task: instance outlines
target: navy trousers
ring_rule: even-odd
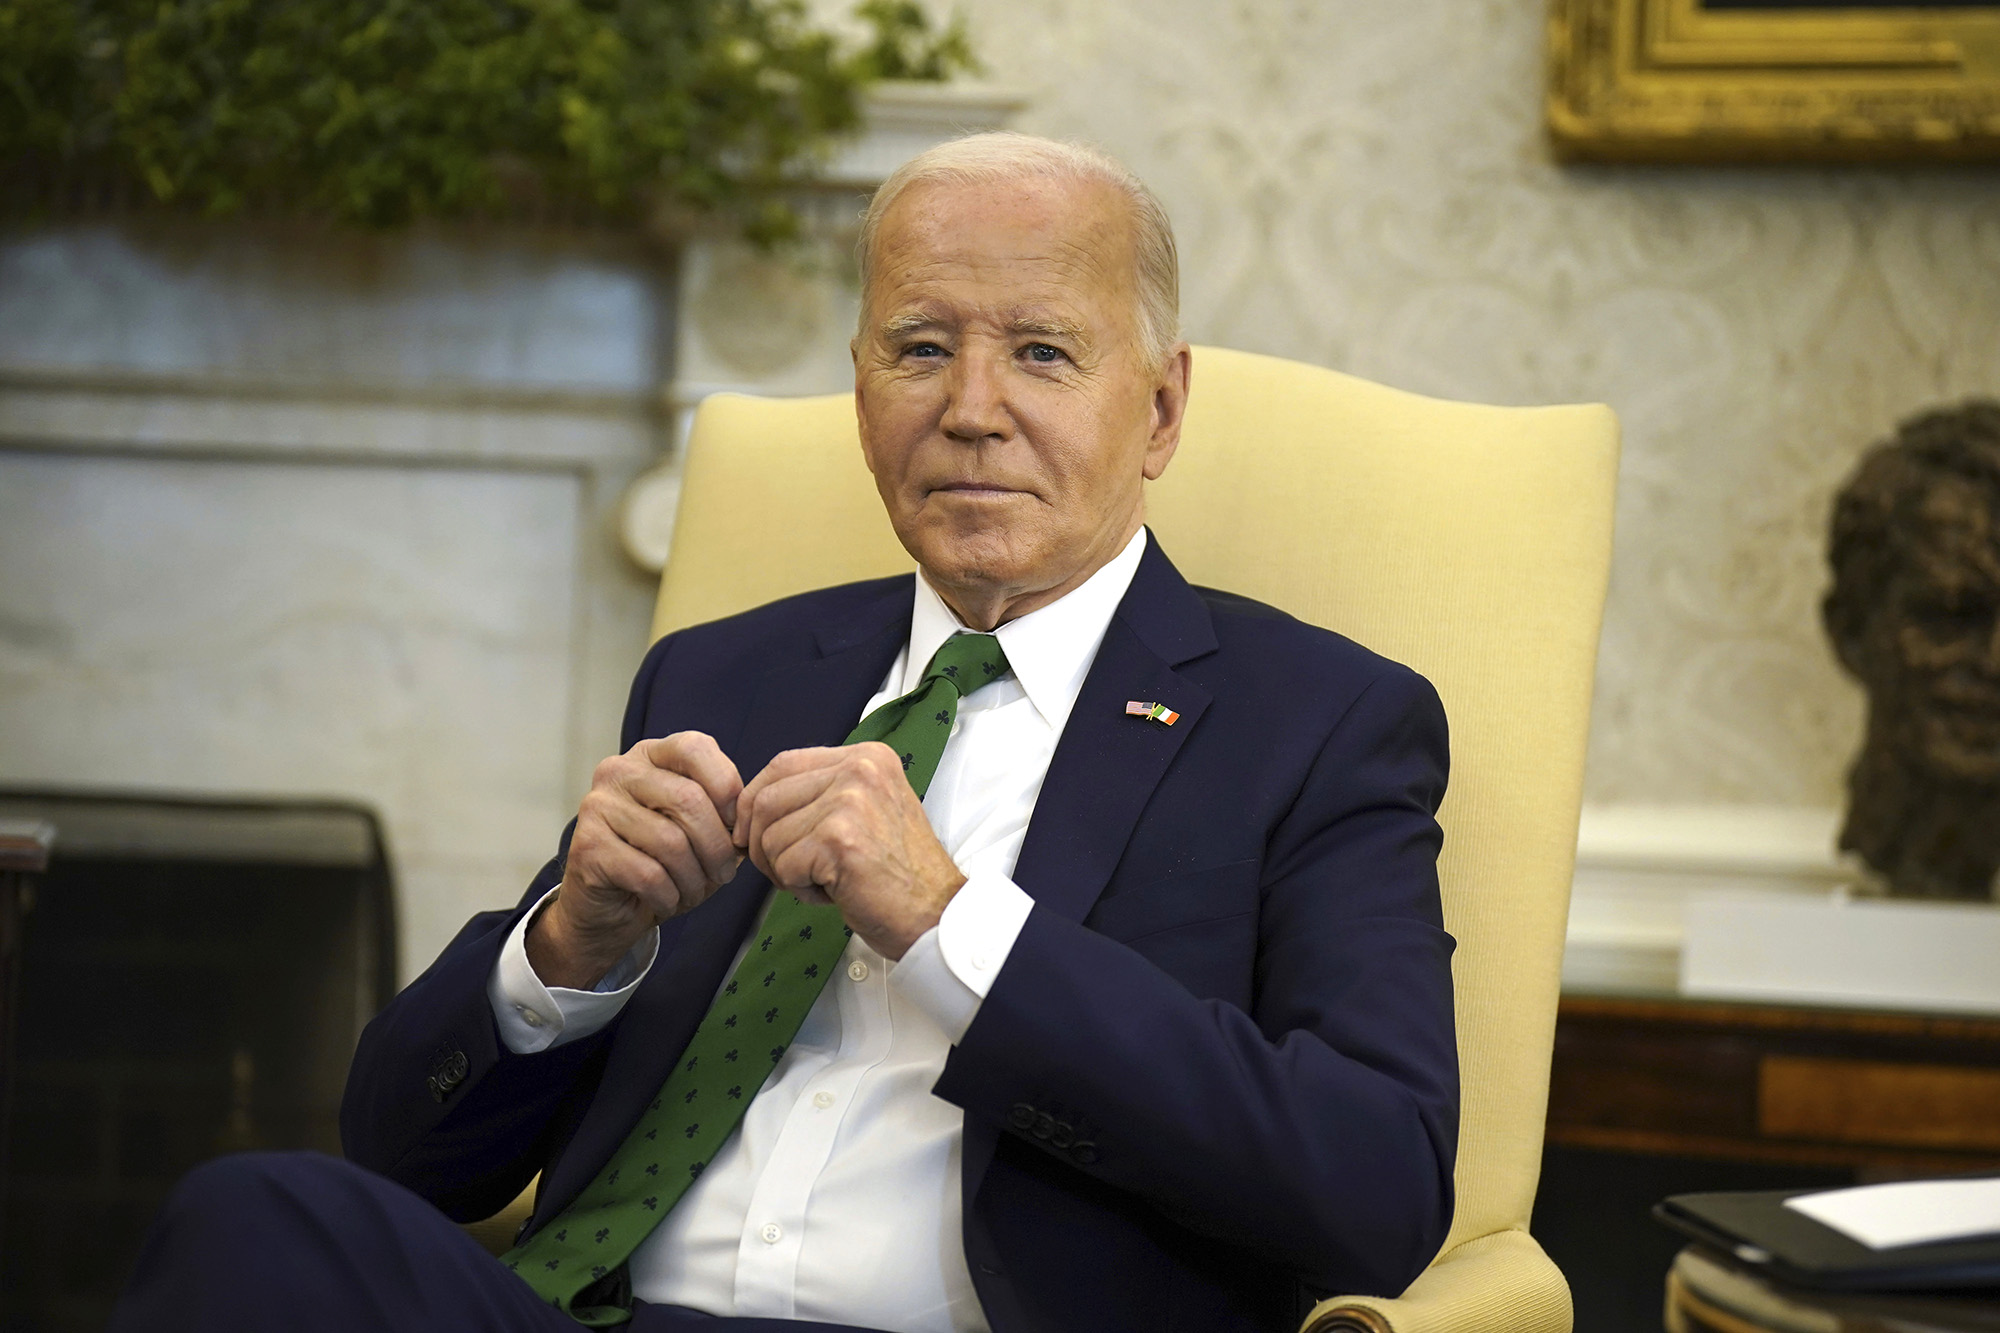
[[[351,1333],[363,1329],[400,1333],[577,1333],[580,1326],[551,1307],[433,1206],[397,1184],[344,1161],[312,1152],[240,1154],[206,1163],[184,1178],[155,1220],[108,1333]],[[869,1333],[849,1326],[781,1320],[722,1318],[679,1307],[639,1304],[628,1333]]]

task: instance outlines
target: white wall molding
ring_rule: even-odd
[[[1858,878],[1852,865],[1835,850],[1839,811],[1771,806],[1586,806],[1581,823],[1563,974],[1567,989],[1670,994],[1677,990],[1686,903],[1695,894],[1729,890],[1781,899],[1821,898]]]
[[[818,184],[870,191],[901,164],[948,137],[1006,127],[1028,104],[1029,95],[1025,89],[984,83],[899,81],[877,84],[864,94],[864,128],[861,134],[840,147],[815,177]]]
[[[426,394],[403,389],[375,394],[366,386],[259,385],[227,382],[162,383],[160,376],[135,376],[123,384],[116,375],[35,376],[0,373],[0,447],[237,458],[247,461],[341,461],[390,465],[630,471],[657,452],[665,417],[651,394],[508,393],[477,386]]]

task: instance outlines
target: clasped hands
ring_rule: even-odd
[[[879,742],[783,751],[745,786],[735,765],[706,733],[684,732],[644,741],[598,765],[575,822],[559,894],[527,932],[528,960],[546,985],[586,989],[594,985],[656,924],[692,910],[733,877],[746,856],[777,886],[807,903],[833,903],[856,934],[885,957],[898,960],[915,940],[934,925],[965,879],[933,832],[894,752]]]

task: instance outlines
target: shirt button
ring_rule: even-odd
[[[990,966],[989,956],[983,952],[975,952],[970,960],[973,967],[977,970],[982,971],[989,970]]]
[[[759,1233],[762,1240],[768,1244],[775,1244],[782,1240],[784,1233],[782,1227],[775,1223],[767,1223],[761,1229]]]
[[[520,1017],[532,1028],[538,1028],[544,1025],[545,1020],[539,1012],[525,1006],[519,1006]]]
[[[834,1105],[836,1098],[831,1092],[823,1091],[814,1094],[813,1101],[815,1106],[822,1109],[829,1108]]]
[[[857,959],[851,962],[847,970],[849,978],[856,982],[864,981],[870,975],[870,969],[865,962]]]

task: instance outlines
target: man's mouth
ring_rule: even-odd
[[[965,482],[951,482],[932,487],[933,493],[947,493],[968,498],[995,497],[1007,496],[1021,493],[1016,488],[990,483]]]

